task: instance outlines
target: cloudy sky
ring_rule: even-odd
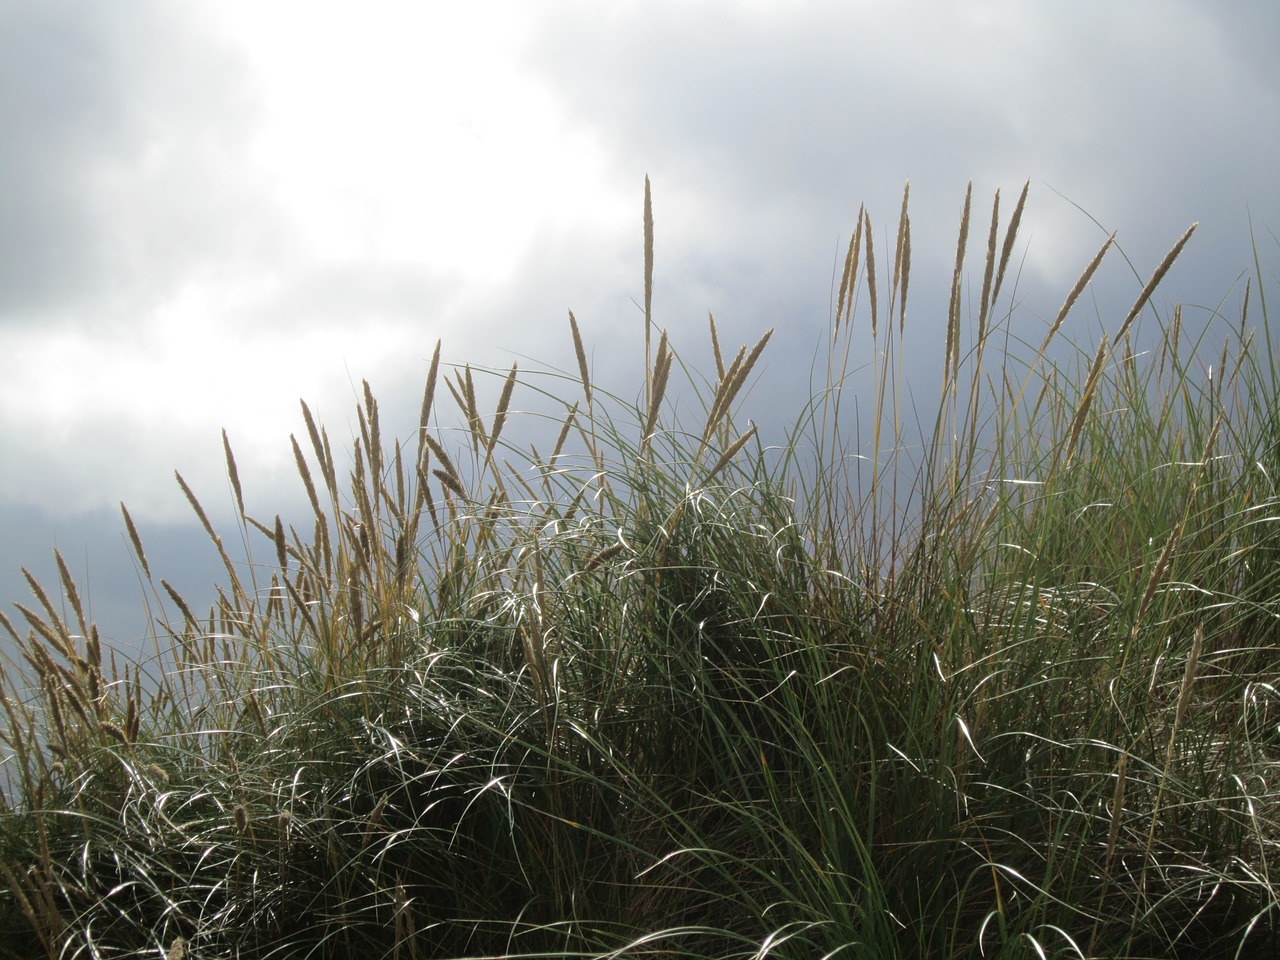
[[[172,475],[178,468],[233,537],[219,431],[229,431],[252,512],[267,518],[300,505],[287,437],[303,428],[297,402],[304,397],[335,438],[349,438],[359,381],[368,378],[390,423],[413,427],[430,350],[441,337],[447,361],[573,367],[566,317],[574,309],[601,381],[635,386],[643,354],[640,215],[644,175],[652,177],[657,228],[655,317],[695,365],[705,363],[707,311],[734,345],[779,328],[747,413],[798,406],[831,315],[832,269],[863,200],[882,239],[893,228],[904,181],[912,181],[912,316],[922,375],[932,378],[963,190],[971,180],[981,210],[1001,188],[1007,209],[1029,177],[1016,314],[1035,335],[1110,229],[1143,279],[1193,220],[1201,226],[1162,295],[1204,305],[1236,304],[1252,258],[1250,224],[1273,271],[1280,228],[1280,7],[1270,0],[1205,3],[1186,0],[929,0],[810,2],[803,0],[506,0],[468,3],[96,2],[0,0],[0,602],[27,598],[17,567],[25,563],[51,584],[55,544],[81,580],[106,635],[125,646],[142,634],[138,584],[121,532],[118,503],[130,506],[158,572],[206,605],[217,570]],[[1118,255],[1105,266],[1076,336],[1084,342],[1121,318],[1142,282]]]

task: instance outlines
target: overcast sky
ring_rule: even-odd
[[[639,377],[643,351],[640,214],[645,174],[652,178],[657,236],[655,319],[695,363],[705,362],[708,310],[728,345],[780,329],[746,415],[799,411],[811,361],[830,322],[834,262],[865,200],[881,238],[893,229],[904,181],[912,180],[912,328],[923,348],[937,342],[964,188],[972,180],[980,211],[999,187],[1008,210],[1028,177],[1032,188],[1020,246],[1019,315],[1036,332],[1111,229],[1143,279],[1193,220],[1201,226],[1162,295],[1237,308],[1255,231],[1264,262],[1274,271],[1280,222],[1280,7],[1271,0],[993,0],[909,2],[517,0],[466,3],[92,2],[0,0],[0,601],[27,598],[17,567],[28,564],[53,586],[51,551],[56,544],[83,582],[105,635],[126,646],[142,632],[138,586],[122,536],[118,502],[125,501],[140,526],[154,569],[206,605],[217,570],[172,475],[178,468],[233,535],[219,431],[229,431],[251,511],[267,519],[300,504],[288,436],[303,429],[297,401],[304,397],[335,438],[349,438],[359,381],[368,378],[390,423],[414,427],[427,360],[438,337],[448,360],[507,368],[513,360],[573,368],[566,311],[575,310],[598,376],[617,384]],[[1122,317],[1142,283],[1117,255],[1097,278],[1099,289],[1076,335],[1083,341]]]

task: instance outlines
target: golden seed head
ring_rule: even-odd
[[[128,744],[129,740],[128,736],[124,729],[114,721],[108,719],[104,719],[99,722],[100,729],[114,739],[123,744]]]
[[[616,543],[600,550],[589,559],[586,565],[586,570],[590,572],[607,563],[623,551],[624,547],[622,543]]]

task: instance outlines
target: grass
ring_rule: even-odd
[[[64,564],[57,594],[32,581],[33,601],[2,622],[17,650],[1,676],[7,720],[0,839],[0,954],[18,957],[1178,957],[1277,957],[1277,761],[1280,757],[1277,373],[1261,286],[1194,332],[1178,307],[1162,319],[1150,299],[1192,233],[1179,240],[1121,321],[1091,346],[1063,340],[1064,319],[1114,242],[1109,238],[1041,334],[1023,342],[1004,295],[1026,188],[1002,230],[998,194],[984,236],[965,197],[945,332],[945,362],[933,421],[917,427],[902,368],[910,272],[910,223],[905,192],[892,251],[876,250],[870,214],[860,210],[837,294],[826,386],[799,410],[787,445],[768,449],[735,408],[770,336],[727,356],[711,323],[715,368],[695,425],[670,422],[671,371],[684,369],[664,333],[651,343],[652,216],[645,184],[646,383],[642,409],[592,383],[576,319],[569,318],[579,375],[497,372],[497,409],[480,413],[476,370],[431,361],[416,440],[387,442],[367,383],[349,456],[302,405],[305,432],[292,446],[313,514],[302,527],[246,516],[232,447],[225,454],[244,556],[233,557],[192,490],[178,479],[227,566],[216,607],[200,616],[149,566],[138,528],[124,511],[156,626],[157,656],[125,664],[102,647]],[[852,417],[851,369],[871,357],[872,413]],[[967,284],[970,233],[979,235],[981,286]],[[517,412],[520,396],[558,412],[551,421]],[[512,442],[512,435],[556,437],[547,453]],[[1262,306],[1262,344],[1249,322],[1251,293]]]

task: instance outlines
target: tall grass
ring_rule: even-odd
[[[1043,332],[1026,340],[1003,296],[1027,189],[1002,228],[998,194],[983,236],[965,196],[945,328],[945,364],[931,424],[907,404],[903,358],[908,319],[911,232],[905,191],[892,251],[876,251],[870,213],[859,211],[837,296],[826,387],[799,411],[786,447],[770,450],[736,410],[770,335],[728,357],[711,322],[715,374],[698,425],[670,421],[671,370],[682,367],[665,333],[650,342],[653,217],[645,184],[645,403],[637,409],[592,381],[576,318],[568,318],[579,375],[501,373],[496,410],[481,413],[476,370],[430,362],[416,439],[388,442],[367,383],[349,455],[302,406],[305,433],[291,442],[313,515],[301,527],[246,515],[232,446],[225,456],[245,557],[233,556],[188,484],[177,478],[226,564],[217,605],[199,614],[149,566],[138,527],[123,513],[156,618],[156,658],[123,664],[103,648],[64,563],[56,595],[30,578],[34,601],[1,622],[17,649],[0,678],[8,721],[0,846],[0,951],[19,957],[1136,957],[1276,955],[1277,674],[1280,436],[1274,356],[1249,327],[1247,286],[1236,318],[1214,313],[1206,336],[1188,329],[1179,307],[1164,321],[1149,302],[1191,235],[1181,237],[1113,330],[1092,345],[1059,342],[1069,311],[1114,243],[1108,239]],[[850,417],[849,371],[870,355],[875,392],[870,420]],[[550,429],[517,412],[519,392],[562,409]],[[980,285],[968,286],[971,233],[978,233]],[[545,453],[510,439],[536,433],[557,437]]]

